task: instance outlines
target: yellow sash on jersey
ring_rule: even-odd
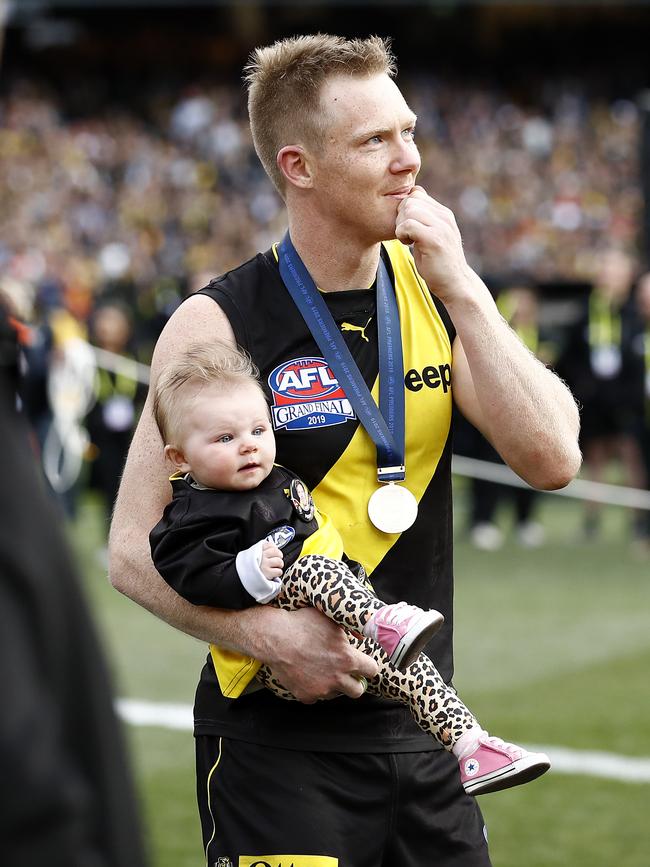
[[[347,556],[362,563],[369,577],[399,538],[399,534],[385,534],[372,526],[367,513],[367,501],[378,486],[376,475],[376,448],[363,426],[359,425],[347,448],[311,494],[318,507],[332,516],[341,535]],[[409,251],[401,242],[395,240],[385,243],[394,272],[399,311],[405,375],[413,369],[419,375],[430,366],[451,365],[451,346],[448,334],[427,288],[416,272],[413,259]],[[434,389],[424,384],[416,392],[405,387],[406,467],[405,485],[420,501],[434,474],[448,438],[452,408],[451,389],[444,390],[442,384]],[[373,398],[378,401],[378,377],[372,389]]]
[[[359,425],[347,448],[315,489],[311,492],[318,509],[319,530],[306,540],[300,555],[317,553],[339,560],[344,550],[348,557],[361,562],[369,576],[397,541],[400,534],[386,534],[376,529],[368,519],[367,502],[378,486],[376,475],[376,448],[363,426]],[[427,288],[417,274],[412,256],[400,241],[385,242],[394,272],[400,319],[405,375],[411,370],[420,376],[428,368],[451,364],[451,346],[448,334]],[[406,466],[406,485],[419,502],[434,475],[449,434],[452,406],[451,389],[439,384],[435,389],[423,383],[417,391],[405,388]],[[260,668],[261,663],[251,658],[210,645],[210,652],[222,692],[227,698],[239,697]],[[373,398],[378,402],[378,377],[372,389]],[[337,523],[335,529],[328,515]]]

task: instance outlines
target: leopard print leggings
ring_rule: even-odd
[[[397,701],[408,706],[415,721],[426,733],[431,735],[449,752],[460,736],[478,723],[450,686],[446,685],[431,660],[424,653],[404,672],[400,672],[392,666],[382,648],[370,639],[362,639],[352,633],[361,631],[373,613],[384,607],[385,603],[381,602],[368,587],[358,580],[342,562],[318,555],[310,555],[298,559],[283,575],[283,589],[274,601],[277,606],[287,610],[313,606],[344,628],[351,643],[376,660],[380,666],[378,675],[368,683],[368,693]],[[294,698],[277,680],[267,666],[263,665],[256,676],[258,680],[278,696],[287,699]]]

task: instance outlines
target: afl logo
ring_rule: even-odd
[[[267,380],[273,395],[273,404],[272,409],[274,428],[292,430],[327,426],[342,423],[356,416],[344,392],[324,358],[314,357],[303,357],[286,362],[274,369]]]

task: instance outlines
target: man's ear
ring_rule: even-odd
[[[175,446],[169,444],[164,447],[165,458],[173,465],[175,471],[185,473],[190,472],[190,466],[186,460],[183,452]]]
[[[301,189],[307,189],[312,187],[313,181],[308,154],[301,145],[289,145],[280,149],[276,159],[278,167],[282,173],[288,184],[290,184]]]

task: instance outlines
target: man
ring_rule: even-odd
[[[255,52],[247,71],[251,126],[257,153],[286,203],[291,241],[328,307],[365,383],[372,388],[378,372],[378,339],[388,334],[387,318],[377,304],[374,283],[381,257],[398,298],[403,367],[396,392],[406,403],[406,486],[420,503],[417,521],[402,533],[385,533],[368,519],[368,498],[379,489],[377,451],[353,406],[277,272],[287,246],[256,257],[182,304],[162,334],[153,359],[153,378],[191,342],[220,337],[250,351],[271,396],[279,459],[305,479],[321,509],[335,519],[351,556],[364,562],[378,595],[444,611],[447,623],[426,649],[446,679],[452,678],[452,616],[450,440],[451,396],[521,476],[540,489],[566,485],[579,467],[577,408],[563,384],[534,359],[501,319],[485,286],[467,265],[453,215],[414,184],[421,163],[414,139],[415,118],[393,80],[394,62],[380,38],[350,41],[321,34],[286,40]],[[396,705],[364,695],[364,679],[375,675],[374,662],[348,644],[343,633],[312,609],[289,613],[260,606],[239,613],[193,608],[172,594],[151,567],[146,535],[170,497],[160,441],[148,403],[135,436],[118,498],[111,538],[111,578],[116,587],[175,626],[210,643],[265,661],[298,702],[282,702],[264,690],[229,701],[221,696],[210,660],[203,671],[195,706],[199,802],[208,864],[383,865],[489,865],[482,820],[476,804],[462,793],[458,772]]]
[[[643,423],[639,432],[640,446],[644,462],[646,488],[650,489],[650,272],[646,272],[639,278],[636,289],[635,298],[640,320],[640,329],[633,339],[633,348],[635,352],[643,361],[644,383],[644,408]],[[646,548],[650,546],[650,511],[646,511],[640,522],[639,531]]]
[[[585,470],[593,481],[602,482],[610,460],[619,460],[627,484],[634,488],[645,488],[645,474],[639,436],[643,427],[644,405],[644,357],[638,350],[637,336],[642,328],[631,292],[635,276],[635,259],[621,247],[609,246],[598,252],[594,259],[594,277],[593,286],[580,317],[571,329],[558,368],[571,385],[582,407],[581,444],[584,452]],[[602,505],[596,502],[586,502],[583,531],[588,539],[594,537],[600,532]],[[641,543],[644,536],[643,515],[635,514],[633,532]]]

